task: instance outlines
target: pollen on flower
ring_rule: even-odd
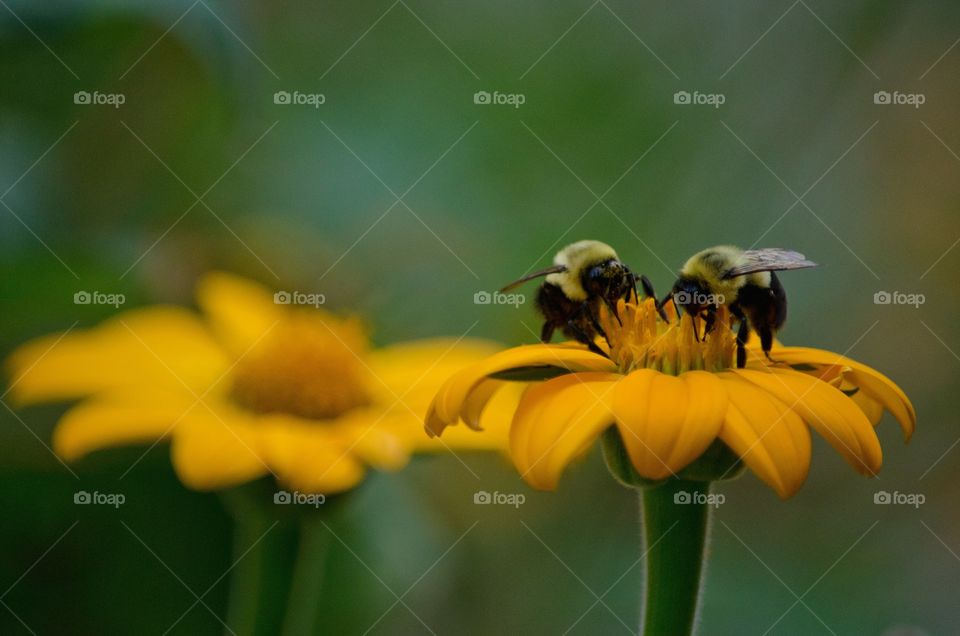
[[[324,419],[336,417],[352,409],[370,403],[370,377],[362,359],[368,347],[367,336],[358,321],[339,319],[330,315],[304,311],[292,312],[279,323],[250,351],[237,364],[232,373],[232,398],[242,406],[258,413],[288,413],[311,419]]]
[[[599,343],[608,349],[610,357],[624,374],[639,368],[649,368],[670,374],[677,374],[691,370],[719,371],[733,366],[736,344],[736,340],[730,327],[731,317],[728,310],[722,306],[717,309],[715,324],[710,333],[704,334],[704,320],[695,320],[687,313],[678,320],[675,311],[669,312],[670,322],[664,322],[659,316],[653,299],[644,299],[638,302],[620,300],[617,305],[617,316],[603,307],[599,318],[608,341]]]

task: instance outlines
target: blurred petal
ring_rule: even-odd
[[[42,337],[27,343],[13,352],[7,361],[12,386],[10,393],[15,402],[22,405],[46,400],[75,398],[121,387],[165,387],[182,390],[185,385],[197,393],[205,390],[226,372],[229,362],[201,321],[192,312],[172,307],[154,307],[124,312],[96,327],[86,330]]]
[[[172,462],[179,478],[186,486],[200,490],[212,490],[231,487],[260,477],[270,472],[266,463],[258,451],[259,430],[253,420],[238,414],[235,419],[225,419],[222,414],[214,415],[202,405],[197,405],[197,417],[187,418],[177,425],[171,445]]]
[[[365,467],[353,453],[354,447],[339,431],[325,429],[320,425],[308,429],[301,426],[275,426],[264,426],[260,440],[264,455],[280,483],[289,488],[303,492],[329,494],[345,491],[359,484],[365,473]]]
[[[329,422],[320,422],[303,420],[303,431],[307,434],[326,429],[337,434],[336,445],[343,445],[368,465],[381,470],[397,470],[405,466],[413,449],[413,440],[426,439],[421,427],[422,420],[411,413],[399,414],[394,417],[384,417],[379,412],[372,410],[356,412]]]
[[[638,473],[649,479],[663,479],[677,472],[699,457],[717,437],[727,411],[727,397],[723,385],[713,374],[699,371],[685,373],[678,377],[667,375],[647,369],[631,372],[617,384],[613,398],[613,408],[624,445]]]
[[[818,379],[792,370],[772,369],[768,372],[742,369],[729,371],[752,382],[783,402],[819,433],[859,472],[874,476],[880,469],[882,462],[882,451],[873,426],[856,404],[836,388]]]
[[[719,434],[720,439],[736,453],[758,477],[777,492],[780,497],[785,499],[796,493],[804,482],[808,473],[811,456],[811,444],[809,430],[798,415],[785,404],[749,382],[729,373],[719,375],[725,386],[729,399],[728,410]]]
[[[501,351],[482,361],[460,370],[446,381],[432,401],[427,413],[425,429],[431,436],[441,434],[446,427],[459,422],[466,401],[474,389],[490,375],[508,370],[533,366],[555,367],[573,371],[615,371],[615,366],[610,360],[578,346],[538,344],[521,346]]]
[[[402,395],[406,403],[416,410],[425,410],[441,385],[451,376],[462,369],[497,353],[502,347],[493,342],[471,339],[438,338],[407,342],[375,350],[368,355],[368,364],[376,379],[372,390],[383,394],[383,399],[389,400]]]
[[[197,300],[218,338],[236,357],[244,354],[267,333],[284,314],[283,306],[275,304],[273,294],[263,285],[241,277],[221,272],[213,272],[204,276],[197,285]]]
[[[171,434],[178,422],[192,415],[191,403],[178,394],[148,389],[141,389],[99,395],[74,406],[62,417],[53,434],[53,447],[56,453],[67,461],[74,461],[87,454],[101,449],[131,444],[150,444]]]

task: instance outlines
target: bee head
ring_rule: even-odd
[[[675,305],[678,309],[696,316],[708,306],[715,303],[710,302],[713,296],[705,283],[696,278],[682,277],[676,281],[670,295],[673,299]]]
[[[629,292],[634,289],[636,282],[636,276],[627,266],[615,259],[609,259],[585,268],[582,274],[582,284],[589,297],[600,297],[614,303],[619,299],[627,297]]]

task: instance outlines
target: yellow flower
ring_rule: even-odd
[[[267,288],[235,276],[219,273],[206,276],[198,287],[198,301],[204,316],[179,307],[157,306],[128,311],[86,332],[46,336],[25,344],[11,355],[8,365],[13,381],[10,394],[19,405],[61,399],[86,398],[66,412],[53,434],[54,450],[70,462],[98,449],[127,444],[150,444],[170,437],[173,465],[184,484],[200,490],[226,488],[273,473],[284,486],[306,492],[336,493],[359,484],[367,468],[396,469],[404,465],[412,452],[452,449],[505,449],[510,397],[486,414],[491,426],[485,435],[464,434],[439,444],[425,438],[421,428],[423,414],[441,382],[455,370],[497,351],[491,343],[473,340],[433,339],[371,349],[362,325],[354,318],[340,318],[322,310],[277,304]]]
[[[734,368],[735,339],[729,326],[730,316],[722,307],[714,330],[698,339],[690,315],[664,324],[650,299],[636,303],[620,302],[615,316],[605,310],[600,318],[609,342],[597,339],[609,356],[598,355],[575,343],[527,345],[505,350],[455,373],[440,389],[429,409],[425,430],[434,437],[461,420],[476,429],[485,406],[507,379],[557,376],[528,386],[513,416],[510,434],[511,455],[520,474],[534,487],[553,490],[566,466],[612,425],[616,427],[631,464],[643,479],[659,480],[675,475],[700,457],[718,438],[784,499],[798,491],[808,473],[811,451],[809,426],[825,438],[860,474],[873,475],[881,468],[882,452],[874,428],[885,408],[897,418],[908,441],[916,424],[916,414],[907,396],[889,379],[864,364],[825,350],[776,346],[771,364],[755,346],[744,369]]]

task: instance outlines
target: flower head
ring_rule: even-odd
[[[806,479],[811,456],[810,427],[820,434],[860,473],[873,476],[880,468],[883,456],[874,428],[885,408],[897,418],[907,439],[912,435],[917,417],[907,396],[890,380],[871,368],[838,354],[816,349],[776,346],[770,362],[753,347],[746,368],[733,368],[736,344],[726,311],[721,307],[715,326],[708,334],[688,315],[665,322],[659,318],[652,299],[620,303],[615,314],[604,310],[599,318],[607,340],[596,342],[608,355],[600,355],[574,343],[527,345],[505,350],[461,370],[448,379],[432,402],[426,421],[427,434],[436,435],[460,421],[477,428],[483,408],[507,379],[542,379],[528,386],[513,416],[510,433],[510,451],[519,473],[534,487],[553,490],[567,464],[587,450],[596,438],[614,426],[633,467],[642,478],[659,480],[674,476],[699,458],[719,439],[784,499],[793,495]]]
[[[489,421],[487,435],[460,435],[440,445],[423,437],[419,424],[432,396],[452,371],[494,353],[493,344],[474,340],[433,339],[374,349],[360,320],[317,309],[275,303],[271,293],[257,283],[219,272],[203,278],[196,293],[203,316],[179,307],[155,306],[125,312],[90,330],[43,337],[19,347],[6,363],[13,378],[10,394],[21,405],[53,400],[84,398],[64,414],[53,435],[54,451],[70,462],[98,449],[127,444],[150,444],[170,438],[174,466],[183,483],[198,489],[220,489],[273,473],[284,486],[306,492],[336,493],[360,483],[368,467],[392,470],[403,466],[412,452],[451,449],[498,449],[506,446],[506,425],[510,409],[494,407],[484,419]]]

